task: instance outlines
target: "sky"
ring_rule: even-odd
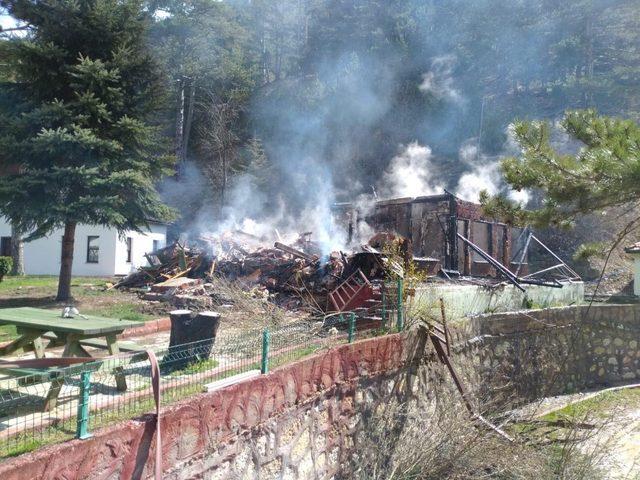
[[[0,13],[0,27],[5,28],[10,28],[15,27],[16,23],[14,18],[7,14]]]

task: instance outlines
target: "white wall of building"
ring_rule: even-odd
[[[640,253],[634,253],[632,255],[634,259],[634,295],[640,296]]]
[[[149,224],[150,231],[143,234],[135,232],[128,232],[124,238],[116,237],[114,275],[126,275],[140,266],[149,264],[144,254],[154,252],[154,239],[157,244],[157,248],[161,248],[165,246],[166,242],[166,225],[156,224]],[[126,237],[132,238],[132,262],[127,262],[127,246]]]
[[[129,232],[120,238],[115,230],[103,227],[80,224],[76,227],[73,265],[72,274],[76,276],[102,276],[125,275],[141,266],[147,265],[147,261],[143,254],[153,251],[154,239],[158,244],[158,248],[165,246],[166,238],[166,225],[151,223],[149,232],[144,234]],[[59,275],[63,229],[59,229],[52,232],[49,236],[29,242],[24,243],[24,252],[25,270],[26,274],[49,275]],[[97,243],[99,247],[98,263],[87,262],[88,236],[98,236]],[[0,219],[0,236],[7,237],[11,235],[10,225],[4,219]],[[127,246],[126,237],[132,237],[132,250],[131,261],[127,262]]]

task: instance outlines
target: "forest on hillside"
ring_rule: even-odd
[[[483,165],[508,148],[507,126],[516,119],[558,119],[567,108],[594,108],[603,114],[640,120],[640,6],[637,0],[520,1],[478,0],[427,1],[387,0],[195,0],[183,1],[161,0],[143,4],[150,19],[148,47],[162,68],[162,111],[153,118],[178,158],[177,177],[162,184],[160,193],[183,213],[183,222],[190,223],[204,211],[208,222],[224,220],[224,206],[232,205],[246,216],[257,215],[284,201],[289,209],[302,209],[318,203],[318,197],[346,201],[375,188],[391,160],[410,144],[426,148],[417,151],[429,160],[426,174],[434,185],[453,188],[463,173]],[[4,32],[1,42],[12,42],[15,32]],[[11,72],[4,69],[0,75],[10,79]],[[29,35],[28,28],[17,33]]]

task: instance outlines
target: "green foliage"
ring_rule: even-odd
[[[559,126],[580,146],[572,153],[565,153],[555,148],[551,142],[551,126],[548,122],[536,121],[517,121],[513,127],[514,136],[522,150],[522,156],[504,159],[502,169],[507,183],[515,190],[529,190],[540,193],[543,200],[539,208],[527,211],[522,205],[515,204],[500,196],[491,198],[484,193],[481,198],[485,211],[492,215],[503,215],[518,224],[528,223],[537,226],[570,226],[577,216],[623,206],[640,200],[640,126],[634,121],[597,115],[593,109],[567,112]],[[635,218],[621,231],[621,235],[635,228],[639,217]],[[596,253],[593,247],[583,249],[583,253]]]
[[[211,358],[206,358],[208,359],[198,360],[193,362],[181,369],[175,370],[169,373],[168,376],[190,375],[205,372],[209,370],[212,370],[218,366],[219,364],[218,360]]]
[[[506,126],[515,118],[554,118],[565,109],[596,107],[602,112],[638,119],[640,11],[635,0],[608,2],[509,2],[499,1],[404,2],[399,0],[309,0],[254,1],[162,0],[143,4],[134,0],[83,2],[57,0],[46,7],[33,0],[0,0],[1,5],[33,26],[26,38],[0,39],[0,152],[6,165],[23,156],[31,169],[46,165],[39,182],[19,183],[5,195],[31,189],[41,192],[28,203],[58,205],[57,218],[82,210],[101,210],[95,221],[122,224],[140,209],[156,217],[168,213],[148,191],[165,167],[163,141],[129,142],[161,133],[177,152],[180,140],[187,144],[186,158],[195,160],[209,180],[211,196],[197,195],[202,204],[182,204],[184,216],[226,196],[217,192],[233,184],[233,177],[271,166],[268,175],[259,175],[261,188],[276,188],[290,194],[279,170],[296,168],[308,157],[317,157],[334,173],[335,189],[354,193],[355,180],[368,192],[400,145],[415,141],[429,144],[437,156],[444,183],[453,186],[466,165],[457,159],[460,143],[478,135],[478,119],[484,114],[479,142],[484,152],[498,153],[504,146]],[[448,59],[438,82],[460,96],[420,89],[425,74],[437,72],[437,60]],[[154,159],[153,168],[132,159],[129,170],[95,159],[122,157],[129,151]],[[130,196],[112,195],[117,171]],[[17,215],[27,196],[22,194],[6,210]],[[178,118],[187,125],[191,114],[193,126],[178,140]],[[62,157],[83,158],[83,169],[67,160],[54,171]],[[54,207],[42,207],[28,214],[51,215]],[[132,201],[144,207],[120,214]],[[232,112],[228,118],[209,114],[216,110]],[[114,183],[102,181],[106,171],[114,173]],[[39,235],[51,225],[32,225]],[[76,184],[89,185],[89,190],[73,190]],[[157,75],[156,61],[168,77]]]
[[[13,261],[11,257],[1,256],[0,257],[0,282],[3,280],[4,276],[10,273],[13,265]]]
[[[600,242],[593,243],[589,243],[580,245],[576,251],[573,257],[575,261],[583,260],[587,260],[591,258],[595,258],[599,257],[601,258],[606,256],[607,248],[606,243]]]
[[[172,159],[167,154],[157,128],[150,123],[151,116],[161,103],[162,78],[146,44],[146,32],[151,21],[138,0],[97,0],[93,2],[75,2],[64,0],[49,2],[46,9],[38,2],[27,0],[6,0],[1,3],[15,17],[32,25],[32,33],[24,38],[15,38],[2,44],[14,79],[0,87],[15,100],[0,104],[0,125],[4,128],[0,140],[0,162],[11,174],[0,177],[0,202],[2,212],[32,239],[48,234],[51,230],[70,222],[111,226],[119,231],[142,230],[150,219],[170,219],[173,213],[159,200],[154,183],[170,170]]]

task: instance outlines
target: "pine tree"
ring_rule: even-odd
[[[3,50],[12,74],[10,83],[3,83],[4,95],[12,98],[11,106],[0,110],[0,124],[4,126],[0,139],[0,156],[5,174],[0,179],[0,211],[31,240],[49,234],[53,229],[64,227],[60,274],[57,300],[69,300],[75,230],[78,223],[113,227],[121,234],[127,230],[143,231],[150,219],[169,219],[173,213],[160,201],[154,183],[171,169],[172,159],[158,136],[158,129],[148,121],[161,102],[162,77],[146,46],[146,34],[150,20],[139,0],[51,0],[45,3],[33,0],[0,0],[0,4],[15,17],[31,25],[30,35],[3,43]]]
[[[505,217],[518,224],[532,224],[539,227],[553,226],[568,227],[581,215],[637,204],[640,200],[640,125],[631,120],[600,116],[593,110],[568,111],[560,125],[563,131],[580,146],[575,153],[565,153],[557,150],[551,143],[552,128],[548,122],[516,122],[513,126],[513,134],[523,153],[518,157],[506,158],[501,165],[507,183],[515,190],[529,190],[539,193],[544,200],[540,208],[529,210],[502,197],[490,197],[485,193],[480,196],[486,213]],[[616,244],[627,234],[638,229],[640,216],[635,213],[630,220],[618,233]]]

